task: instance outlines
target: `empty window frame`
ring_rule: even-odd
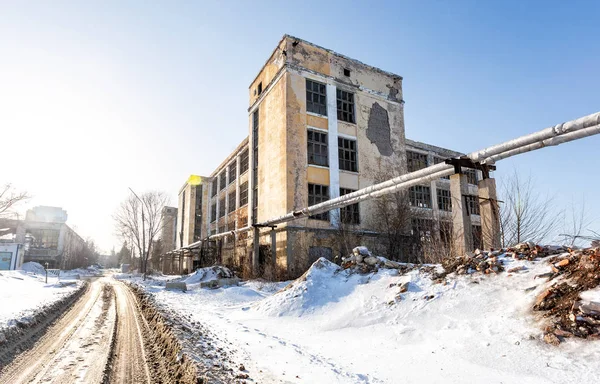
[[[323,166],[328,166],[328,144],[327,133],[320,132],[308,129],[307,134],[307,148],[308,164]]]
[[[360,220],[359,203],[354,204],[350,205],[340,208],[341,223],[352,224],[360,224]],[[355,191],[355,190],[344,188],[340,188],[340,196],[348,194]]]
[[[411,218],[412,235],[418,237],[422,241],[431,241],[433,228],[433,221],[429,219],[419,218]]]
[[[219,201],[219,218],[224,217],[225,215],[226,210],[225,197],[222,197]]]
[[[227,177],[226,172],[224,169],[221,174],[219,176],[219,190],[223,190],[226,186],[227,185],[226,180]]]
[[[354,102],[354,94],[337,88],[337,114],[338,120],[351,123],[355,123]]]
[[[463,173],[467,176],[467,180],[468,184],[476,185],[478,184],[478,180],[477,171],[473,169],[462,169]]]
[[[236,207],[236,190],[234,190],[228,194],[228,213],[235,211]]]
[[[465,196],[468,208],[468,211],[470,215],[480,215],[480,211],[479,200],[478,196],[466,195],[468,196]]]
[[[339,169],[342,170],[354,172],[358,172],[357,161],[357,149],[356,140],[349,139],[338,137],[338,149],[339,165]]]
[[[448,211],[452,211],[452,207],[451,194],[449,190],[441,189],[437,189],[436,191],[437,195],[437,199],[438,207],[439,210]]]
[[[211,183],[211,197],[217,196],[216,195],[218,191],[218,187],[217,180],[215,177]]]
[[[315,184],[308,184],[308,205],[310,206],[329,200],[329,187],[327,186]],[[315,215],[309,217],[312,219],[329,221],[329,212],[326,212]]]
[[[480,225],[472,225],[472,236],[474,249],[483,249],[482,228]]]
[[[229,165],[228,169],[229,175],[229,184],[230,184],[236,180],[237,174],[237,163],[238,162],[234,161]]]
[[[241,153],[240,158],[240,175],[244,174],[249,168],[249,151],[250,150],[246,149]]]
[[[262,82],[260,82],[257,87],[257,92],[259,96],[262,93],[263,89]]]
[[[422,186],[414,186],[409,188],[409,201],[410,205],[414,207],[427,208],[431,208],[431,196],[430,187]]]
[[[445,161],[445,159],[438,157],[434,157],[434,164],[444,163]],[[445,177],[441,177],[441,179],[449,180],[450,178],[450,176],[443,176]]]
[[[413,172],[427,167],[427,156],[428,155],[410,151],[406,151],[407,161],[407,166],[408,172]]]
[[[307,112],[310,112],[326,116],[327,114],[326,84],[324,84],[307,79],[306,82],[306,92]]]
[[[245,182],[241,184],[239,188],[240,189],[239,194],[240,192],[240,207],[244,206],[248,204],[248,182]]]
[[[217,209],[216,202],[211,205],[211,223],[216,221],[217,217]]]

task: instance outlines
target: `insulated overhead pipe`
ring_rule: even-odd
[[[513,156],[542,148],[548,146],[553,146],[600,133],[600,111],[593,114],[551,127],[499,144],[473,152],[467,155],[472,161],[487,164],[493,164],[497,161]],[[454,174],[454,166],[447,164],[441,163],[420,170],[399,176],[345,195],[274,218],[258,224],[266,227],[327,211],[349,205],[368,199],[392,193],[428,181]],[[215,239],[232,234],[244,232],[250,230],[253,226],[242,228],[210,236],[206,240]],[[185,248],[191,248],[200,244],[200,241]]]

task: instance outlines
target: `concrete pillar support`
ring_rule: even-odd
[[[500,222],[495,179],[491,178],[478,181],[478,194],[479,198],[483,245],[484,249],[500,249]]]
[[[472,226],[465,196],[468,194],[468,187],[467,176],[463,174],[455,174],[450,176],[450,187],[452,199],[453,234],[453,251],[456,256],[461,256],[473,250]]]
[[[272,260],[272,264],[274,268],[273,273],[275,273],[275,269],[277,264],[277,248],[276,237],[276,233],[275,229],[272,229],[270,233],[271,237],[271,248]]]
[[[252,268],[254,275],[258,274],[259,269],[259,265],[260,241],[260,231],[258,227],[254,227],[253,234],[253,241],[252,264]]]

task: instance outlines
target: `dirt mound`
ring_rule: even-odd
[[[551,264],[552,271],[548,277],[548,281],[557,281],[539,295],[533,308],[536,311],[542,311],[544,316],[550,319],[551,323],[546,329],[545,340],[552,344],[558,344],[564,337],[574,337],[600,339],[600,303],[583,299],[582,293],[592,290],[600,286],[600,247],[582,250],[571,250],[566,255],[550,258],[547,262]]]

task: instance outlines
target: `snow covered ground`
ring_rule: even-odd
[[[244,365],[253,381],[263,383],[570,383],[600,383],[600,341],[568,339],[557,347],[542,342],[543,319],[531,310],[536,297],[549,283],[533,276],[550,271],[550,266],[543,261],[533,262],[504,258],[506,270],[523,265],[526,269],[518,272],[487,275],[479,273],[449,277],[446,284],[433,284],[430,274],[414,270],[400,276],[397,270],[385,270],[365,275],[351,274],[326,261],[317,262],[303,279],[298,279],[288,286],[250,281],[241,285],[211,290],[195,287],[186,293],[164,290],[164,281],[148,281],[142,284],[164,310],[173,311],[193,322],[199,322],[219,337],[212,341]],[[597,288],[584,294],[586,300],[598,300],[600,292]],[[409,282],[408,291],[397,296],[402,282]]]
[[[26,321],[45,306],[63,298],[75,292],[81,283],[78,282],[69,286],[61,286],[57,277],[49,276],[47,285],[45,282],[45,276],[25,271],[20,270],[18,271],[0,271],[0,330],[9,326],[15,325],[17,321]]]

